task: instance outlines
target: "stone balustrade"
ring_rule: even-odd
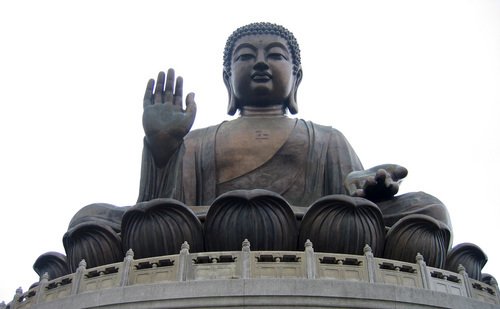
[[[374,257],[370,247],[366,246],[363,255],[336,254],[330,253],[315,253],[309,240],[305,246],[305,250],[301,252],[291,251],[251,251],[249,241],[244,241],[242,251],[189,253],[189,245],[184,243],[179,254],[134,260],[132,250],[128,251],[123,262],[87,269],[85,261],[81,262],[76,272],[50,281],[44,275],[36,286],[23,293],[21,289],[17,290],[13,300],[7,305],[0,303],[0,309],[13,309],[36,308],[38,304],[46,303],[83,293],[121,287],[188,281],[196,281],[220,279],[284,279],[288,278],[334,280],[394,285],[404,287],[428,290],[475,299],[485,303],[496,305],[500,304],[498,284],[489,285],[469,278],[466,271],[462,266],[457,273],[427,266],[421,254],[417,255],[415,263],[410,263]]]

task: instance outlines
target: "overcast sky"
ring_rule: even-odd
[[[500,121],[500,1],[424,0],[412,1],[144,1],[20,1],[0,1],[0,130],[2,147],[0,154],[0,279],[0,300],[10,301],[19,285],[25,290],[38,279],[31,266],[39,255],[48,251],[63,252],[62,237],[72,216],[83,206],[99,201],[122,206],[134,204],[138,191],[143,132],[141,123],[143,94],[148,79],[171,67],[184,77],[185,93],[195,91],[198,112],[194,127],[200,128],[226,120],[227,94],[222,79],[222,53],[226,38],[237,27],[254,21],[270,21],[284,25],[296,35],[302,51],[303,81],[299,91],[299,117],[339,129],[347,137],[366,167],[395,162],[408,168],[409,174],[400,192],[423,191],[436,196],[448,207],[454,227],[454,245],[468,241],[479,245],[490,259],[483,271],[500,278],[500,252],[498,245],[500,210]]]

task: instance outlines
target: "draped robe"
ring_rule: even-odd
[[[284,144],[276,152],[272,158],[264,162],[257,168],[235,179],[218,184],[215,151],[217,132],[222,124],[192,131],[185,138],[184,142],[170,159],[166,166],[160,169],[156,165],[146,142],[143,153],[140,192],[138,201],[145,201],[161,197],[175,198],[189,205],[209,205],[219,195],[225,192],[238,189],[266,189],[280,194],[291,204],[297,206],[308,206],[320,197],[331,194],[345,194],[344,181],[346,175],[352,171],[364,168],[351,146],[341,132],[332,128],[297,119],[295,125]]]
[[[217,170],[215,152],[217,132],[222,124],[192,131],[186,136],[183,143],[172,156],[166,166],[158,169],[146,142],[144,144],[142,163],[139,202],[165,197],[177,199],[190,206],[209,206],[216,197],[225,192],[240,189],[265,189],[282,195],[291,205],[307,207],[323,196],[334,194],[347,194],[344,184],[345,177],[352,171],[364,170],[360,160],[347,140],[341,132],[331,127],[316,124],[312,122],[297,119],[295,125],[284,144],[276,152],[272,158],[264,162],[257,168],[239,177],[223,183],[217,183]],[[400,219],[413,214],[425,214],[445,224],[451,231],[451,221],[445,205],[434,196],[421,192],[413,192],[391,198],[377,203],[383,214],[386,226],[391,226]]]

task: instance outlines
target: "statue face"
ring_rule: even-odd
[[[246,106],[252,106],[261,107],[280,104],[283,105],[287,99],[292,93],[294,81],[292,56],[287,46],[287,41],[283,38],[277,35],[267,34],[259,34],[257,35],[250,35],[242,37],[236,41],[232,57],[230,83],[232,87],[233,94],[239,107]]]

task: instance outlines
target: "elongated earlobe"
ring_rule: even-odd
[[[292,94],[290,96],[287,101],[286,106],[291,114],[297,114],[298,112],[298,107],[296,98],[297,94],[297,92],[295,89]]]
[[[291,114],[297,114],[298,112],[297,96],[298,86],[299,86],[302,79],[302,70],[300,67],[295,77],[294,87],[286,103],[286,106]]]
[[[229,115],[233,116],[238,108],[234,97],[230,80],[230,76],[227,72],[223,71],[223,79],[226,86],[226,88],[228,92],[228,107],[227,111],[228,115]]]
[[[236,113],[237,109],[237,105],[234,99],[234,96],[232,95],[232,91],[229,91],[229,96],[228,109],[227,111],[228,115],[232,116]]]

